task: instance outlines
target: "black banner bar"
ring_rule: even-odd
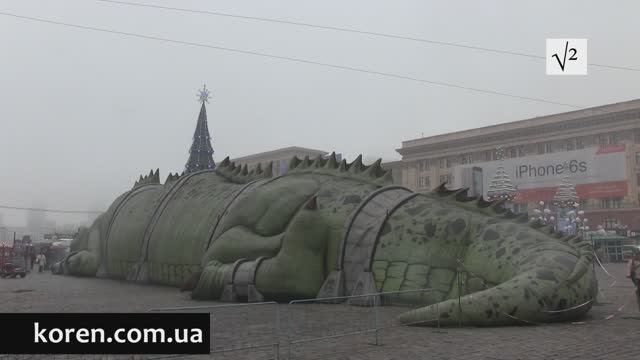
[[[10,313],[0,313],[0,353],[9,354],[210,354],[210,317],[208,313]]]

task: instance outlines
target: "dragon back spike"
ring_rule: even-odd
[[[363,171],[364,170],[364,166],[362,162],[362,155],[358,155],[358,157],[349,165],[349,169],[348,170],[353,173],[359,173]]]
[[[338,164],[335,152],[332,152],[327,160],[325,164],[325,168],[330,169],[337,169],[339,164]]]
[[[289,169],[294,169],[299,165],[301,161],[298,157],[294,155],[290,161],[289,164]]]
[[[341,172],[347,171],[348,170],[348,166],[346,160],[344,159],[343,158],[339,165],[338,170]]]

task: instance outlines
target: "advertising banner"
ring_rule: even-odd
[[[576,185],[576,189],[579,197],[585,199],[619,197],[623,197],[628,193],[625,144],[602,147],[594,147],[571,151],[504,159],[502,163],[506,171],[518,189],[518,196],[514,202],[528,202],[552,199],[563,177],[568,176],[571,182]],[[472,195],[486,194],[490,182],[496,171],[499,161],[461,165],[454,168],[454,178],[458,182],[454,185],[462,187],[470,187]]]

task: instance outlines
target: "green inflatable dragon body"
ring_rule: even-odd
[[[97,276],[177,286],[192,282],[193,298],[229,301],[253,301],[324,297],[430,288],[428,292],[408,292],[403,296],[407,301],[429,305],[401,314],[400,321],[406,324],[430,324],[436,313],[442,324],[498,325],[571,320],[580,317],[590,309],[597,292],[591,244],[578,237],[563,237],[541,224],[505,210],[501,204],[467,197],[466,190],[451,191],[442,186],[428,194],[416,193],[400,186],[391,185],[391,172],[381,169],[380,160],[369,166],[363,165],[360,157],[351,163],[337,161],[334,153],[328,158],[292,159],[289,172],[272,178],[271,166],[249,170],[225,159],[217,169],[169,176],[165,184],[160,184],[157,170],[140,179],[131,190],[121,195],[72,245],[72,253],[58,267],[60,272],[82,276]]]

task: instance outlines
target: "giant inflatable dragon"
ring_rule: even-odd
[[[334,153],[327,158],[305,159],[292,158],[288,173],[273,178],[270,166],[249,170],[226,159],[215,169],[179,175],[169,174],[166,183],[160,184],[158,170],[138,180],[133,188],[120,196],[72,245],[72,252],[59,266],[60,272],[81,276],[96,276],[178,286],[191,282],[192,298],[231,301],[253,301],[324,297],[429,288],[428,292],[406,292],[405,300],[425,305],[402,314],[399,319],[401,323],[430,325],[435,314],[442,324],[499,325],[561,321],[579,318],[589,310],[597,292],[597,284],[592,263],[592,245],[578,237],[562,235],[524,215],[517,216],[505,209],[502,203],[468,197],[465,189],[451,190],[442,185],[431,193],[417,193],[391,183],[391,172],[381,168],[380,161],[364,166],[360,157],[351,163],[337,161]]]

